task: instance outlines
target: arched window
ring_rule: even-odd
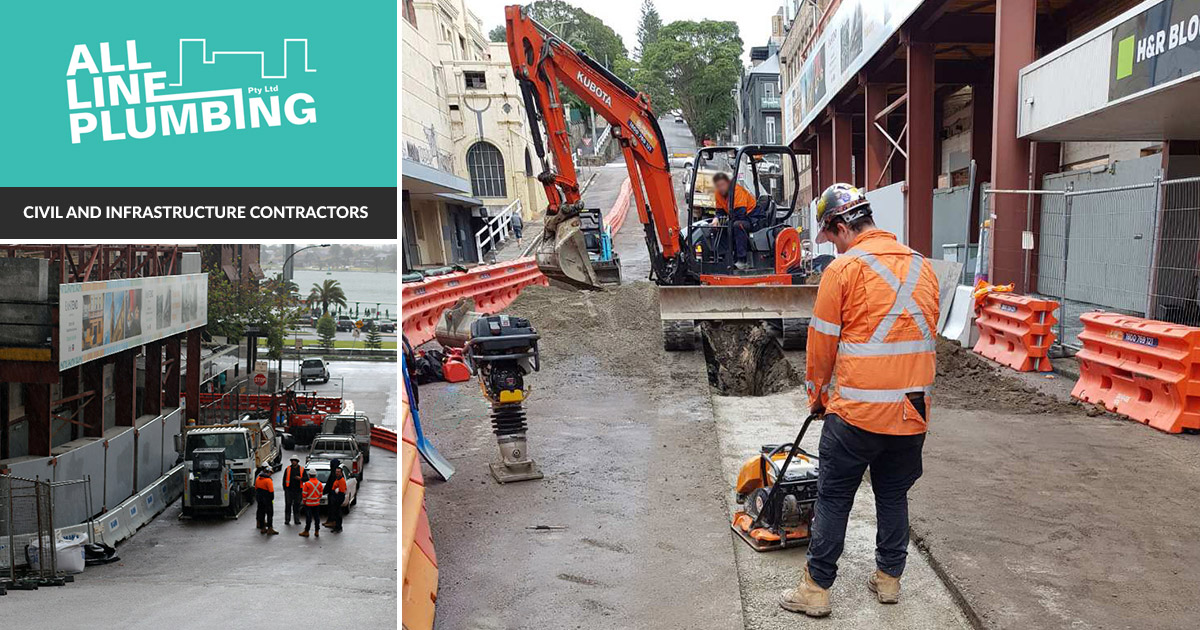
[[[474,196],[479,197],[506,197],[506,181],[503,156],[497,148],[489,143],[481,141],[469,148],[466,155],[467,164]]]

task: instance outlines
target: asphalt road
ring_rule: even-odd
[[[396,567],[397,513],[396,455],[374,448],[356,504],[344,521],[344,532],[306,539],[298,537],[298,526],[284,526],[281,473],[276,473],[275,527],[281,535],[265,537],[255,529],[255,503],[236,520],[181,520],[179,500],[118,548],[121,562],[88,569],[71,585],[28,592],[11,592],[0,601],[5,619],[21,621],[16,625],[30,630],[84,627],[146,629],[327,627],[331,628],[395,628],[397,601]],[[333,362],[333,375],[345,377],[345,395],[378,423],[397,425],[396,363]],[[337,394],[341,386],[333,381],[317,389]]]
[[[398,371],[398,363],[391,361],[362,361],[331,359],[329,365],[331,380],[326,384],[310,384],[302,386],[302,391],[316,391],[321,395],[335,396],[343,395],[354,402],[356,411],[365,411],[374,423],[395,428],[398,422],[399,398],[396,387]],[[294,370],[294,360],[284,359],[284,372]]]

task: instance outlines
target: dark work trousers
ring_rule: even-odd
[[[340,530],[342,527],[343,511],[342,507],[345,497],[345,493],[335,493],[330,495],[329,514],[329,518],[333,523],[332,530]]]
[[[749,214],[745,208],[735,208],[731,215],[731,227],[735,261],[748,261],[750,233],[756,230],[758,223],[756,215]]]
[[[843,551],[847,523],[855,495],[865,471],[870,467],[871,483],[875,498],[877,523],[876,552],[876,567],[892,577],[900,577],[905,567],[909,534],[908,491],[922,473],[922,450],[925,434],[901,436],[872,433],[851,425],[835,414],[826,414],[824,420],[818,453],[819,463],[818,493],[808,554],[808,567],[813,580],[822,588],[830,588],[835,581],[838,560]]]
[[[294,521],[297,525],[301,522],[302,508],[302,491],[298,483],[294,488],[290,487],[285,490],[285,523]]]
[[[321,509],[320,505],[305,505],[305,532],[309,531],[310,527],[313,527],[315,531],[319,532],[321,525],[321,518],[320,513]]]
[[[257,496],[256,498],[257,504],[256,521],[258,528],[273,527],[273,493],[269,493],[263,490],[256,489]]]

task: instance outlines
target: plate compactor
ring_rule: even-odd
[[[808,427],[817,416],[813,414],[807,417],[793,443],[763,445],[758,455],[747,460],[741,467],[735,488],[737,502],[744,507],[735,512],[730,528],[756,551],[773,551],[806,544],[810,538],[810,527],[817,495],[818,458],[799,447]]]

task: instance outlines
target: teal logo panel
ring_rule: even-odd
[[[201,2],[130,0],[115,2],[12,0],[0,8],[0,47],[7,62],[0,113],[6,127],[0,159],[0,186],[49,187],[396,187],[396,129],[396,2],[355,2],[208,0]]]

